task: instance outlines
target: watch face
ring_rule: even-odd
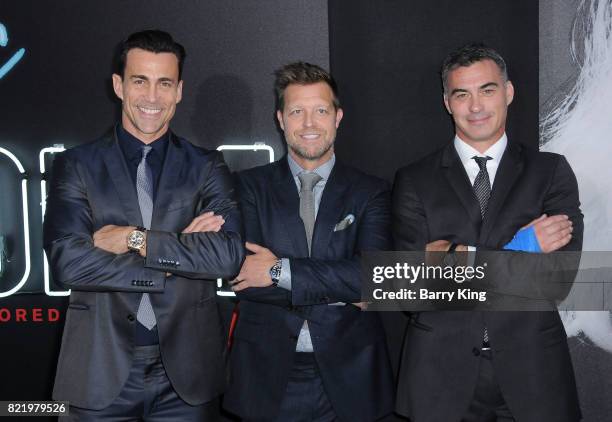
[[[144,232],[136,230],[134,230],[129,234],[128,239],[128,248],[138,250],[142,249],[144,246],[145,240],[145,236]]]
[[[270,275],[274,283],[277,283],[280,278],[281,272],[281,264],[277,262],[277,263],[274,264],[270,270]]]

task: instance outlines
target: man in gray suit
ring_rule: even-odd
[[[216,303],[215,278],[235,276],[245,255],[239,233],[240,223],[230,174],[220,154],[194,146],[169,130],[169,123],[182,96],[181,70],[186,51],[165,32],[153,30],[132,34],[121,46],[112,88],[122,101],[122,120],[108,134],[93,142],[68,150],[56,159],[44,226],[44,243],[55,280],[72,290],[57,370],[53,399],[70,401],[70,420],[90,420],[107,419],[164,421],[216,420],[217,406],[214,399],[224,391],[226,383],[225,358],[225,337]]]

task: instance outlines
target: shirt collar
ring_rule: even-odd
[[[142,157],[142,147],[147,145],[134,136],[124,129],[120,123],[117,127],[117,135],[121,148],[124,153],[127,160],[136,160],[140,161]],[[150,143],[148,145],[152,147],[152,152],[155,152],[161,160],[163,162],[169,140],[169,131],[167,131],[162,136]]]
[[[464,166],[471,162],[473,162],[472,157],[476,156],[481,157],[487,156],[492,158],[495,162],[499,163],[507,146],[508,141],[505,131],[504,134],[488,149],[483,153],[481,153],[461,139],[458,135],[455,135],[454,142],[454,146],[458,154],[460,159]]]
[[[316,173],[321,176],[323,181],[327,181],[328,180],[335,163],[335,154],[332,154],[332,156],[329,160],[310,172]],[[290,154],[287,154],[288,159],[288,163],[293,177],[296,178],[299,174],[303,172],[307,172],[307,170],[303,169],[291,156]]]

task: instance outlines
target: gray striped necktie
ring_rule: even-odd
[[[479,202],[482,220],[484,221],[489,199],[491,194],[491,186],[489,176],[486,165],[488,160],[493,159],[490,157],[482,157],[474,156],[473,158],[479,167],[479,171],[475,179],[473,187]],[[485,325],[483,336],[483,347],[489,347],[488,328]]]
[[[152,148],[151,146],[144,146],[141,160],[138,166],[137,171],[136,185],[138,200],[142,218],[143,225],[146,229],[150,229],[153,209],[153,177],[151,169],[146,159]],[[141,299],[137,313],[137,320],[149,330],[153,329],[156,324],[155,316],[148,293],[143,293]]]
[[[298,177],[301,183],[300,192],[300,216],[303,222],[306,234],[309,254],[310,255],[311,251],[312,239],[315,221],[315,203],[313,189],[316,184],[323,178],[316,173],[307,172],[303,172],[298,175]]]
[[[315,221],[315,203],[313,189],[316,184],[323,178],[316,173],[307,172],[303,172],[298,175],[300,182],[300,206],[299,210],[300,216],[303,222],[306,234],[308,246],[309,256],[311,255],[311,251],[312,239]],[[307,321],[304,322],[297,340],[296,351],[301,352],[312,352],[313,348]]]

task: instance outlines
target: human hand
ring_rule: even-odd
[[[573,224],[567,215],[562,215],[548,216],[544,214],[531,222],[523,228],[533,227],[535,235],[541,250],[544,253],[549,253],[557,250],[565,246],[571,241],[573,228]]]
[[[128,252],[129,250],[127,246],[127,236],[137,227],[129,226],[106,225],[95,232],[93,235],[94,246],[114,254],[122,254]]]
[[[218,232],[221,228],[225,221],[221,215],[215,215],[213,211],[209,211],[198,216],[194,218],[190,224],[181,232],[183,233],[210,232]]]
[[[251,287],[266,287],[272,285],[270,270],[278,259],[269,249],[250,242],[246,242],[246,247],[248,251],[253,252],[253,254],[247,255],[243,264],[240,272],[235,280],[230,281],[233,291],[239,291]]]

